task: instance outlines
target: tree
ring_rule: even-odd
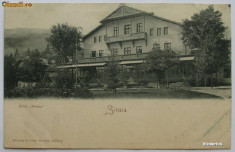
[[[81,72],[81,75],[80,75],[78,80],[82,88],[83,87],[89,87],[89,82],[93,79],[91,78],[97,77],[97,73],[96,68],[92,67],[86,67],[88,68],[83,68]]]
[[[26,55],[29,56],[30,56],[31,52],[29,47],[26,52]]]
[[[104,71],[106,79],[107,85],[108,88],[113,90],[116,94],[116,87],[117,89],[120,85],[120,69],[118,63],[114,58],[115,57],[111,57],[111,62],[110,60],[107,64],[107,66]]]
[[[50,47],[48,43],[44,51],[40,52],[40,57],[48,60],[48,63],[50,63],[52,62],[50,61],[55,59],[55,54],[51,48]]]
[[[48,87],[50,86],[52,82],[52,78],[50,77],[48,73],[47,73],[45,74],[44,75],[44,76],[42,80],[42,85]]]
[[[155,73],[156,78],[158,82],[158,85],[164,83],[165,83],[165,76],[169,77],[168,76],[168,69],[174,65],[177,64],[179,59],[177,54],[173,51],[170,49],[162,51],[160,48],[153,48],[150,52],[146,58],[146,61],[144,65],[147,72],[151,72]],[[168,78],[167,80],[167,86],[168,84]]]
[[[149,82],[148,83],[148,78],[146,78],[147,75],[146,74],[147,70],[146,72],[146,65],[144,64],[136,64],[138,65],[133,65],[133,66],[135,70],[134,69],[134,74],[137,79],[138,83],[141,87],[142,89],[147,86]]]
[[[57,74],[55,78],[56,87],[62,89],[63,91],[63,88],[70,89],[73,87],[74,83],[73,78],[72,80],[72,76],[69,72],[68,69],[65,69],[57,71]]]
[[[40,58],[36,57],[29,57],[31,58],[24,59],[20,65],[17,73],[18,77],[18,79],[24,82],[32,83],[33,82],[38,82],[42,80],[45,72],[46,66]]]
[[[120,73],[120,85],[123,86],[128,86],[128,80],[130,77],[126,69],[125,68],[121,70]]]
[[[197,13],[192,16],[190,21],[187,19],[183,21],[183,29],[182,36],[183,42],[191,48],[197,48],[199,51],[195,55],[195,60],[194,62],[196,79],[197,77],[198,81],[204,81],[204,86],[206,83],[206,79],[210,77],[211,83],[211,87],[213,86],[212,82],[213,78],[213,73],[218,71],[219,67],[223,66],[227,62],[228,58],[228,43],[224,39],[224,33],[226,29],[222,21],[221,16],[222,18],[222,13],[216,10],[215,11],[213,6],[209,6],[208,8]]]
[[[73,56],[75,54],[76,46],[76,42],[79,43],[82,36],[82,34],[80,31],[80,26],[79,28],[71,26],[70,26],[67,24],[58,24],[51,27],[51,34],[47,40],[54,51],[55,51],[56,55],[56,62],[59,64],[64,64],[68,61],[68,57],[71,56]]]
[[[38,49],[34,49],[36,50],[31,51],[30,56],[33,58],[39,58],[40,57],[40,53]]]
[[[19,59],[20,57],[20,55],[17,48],[15,51],[14,57],[15,59]]]
[[[31,52],[29,47],[28,49],[23,52],[22,54],[22,58],[29,58],[31,56]]]
[[[12,89],[17,86],[17,70],[19,65],[21,61],[17,61],[13,56],[11,53],[10,55],[8,55],[4,56],[4,90],[6,94],[4,95],[6,95],[9,90]]]

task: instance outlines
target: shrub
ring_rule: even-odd
[[[72,95],[76,98],[91,98],[93,95],[88,89],[87,87],[81,87],[77,88],[74,88],[73,91],[74,95]]]
[[[34,97],[38,94],[36,92],[35,94],[35,89],[32,87],[27,87],[19,88],[20,87],[12,89],[8,92],[7,97],[11,97],[9,98],[14,97]]]
[[[46,88],[28,87],[18,88],[20,87],[9,90],[11,91],[5,92],[5,97],[12,98],[16,98],[20,97],[29,98],[46,97],[67,97],[84,98],[90,98],[93,96],[91,92],[89,91],[87,87],[80,88],[68,89],[66,87],[66,90],[58,88]]]
[[[29,98],[33,98],[43,96],[45,96],[58,97],[62,95],[61,89],[53,88],[45,88],[29,87],[25,87],[21,88],[19,87],[17,88],[11,89],[11,90],[5,93],[5,97],[13,98],[22,97]]]
[[[74,82],[72,78],[72,77],[67,70],[61,71],[63,70],[59,71],[58,72],[55,78],[55,85],[56,87],[61,89],[65,87],[68,88],[72,88],[74,84]]]
[[[140,84],[142,88],[147,86],[148,84],[148,80],[142,79],[144,80],[140,80],[139,83]]]
[[[186,85],[182,82],[177,82],[175,83],[171,83],[168,88],[175,90],[183,90],[187,89],[188,86]]]

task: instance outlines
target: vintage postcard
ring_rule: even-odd
[[[4,148],[46,148],[101,149],[230,149],[231,144],[231,4],[189,4],[159,3],[59,3],[12,3],[6,0],[1,4],[4,8],[4,140]]]

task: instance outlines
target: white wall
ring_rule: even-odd
[[[96,51],[98,56],[99,49],[100,50],[104,50],[105,55],[111,54],[110,53],[109,49],[104,41],[104,35],[111,36],[113,36],[113,31],[114,27],[119,27],[119,35],[124,35],[124,26],[128,24],[132,24],[132,33],[136,33],[137,22],[138,23],[143,23],[143,27],[145,32],[147,32],[147,47],[145,41],[146,40],[139,40],[134,42],[135,45],[133,46],[132,42],[128,41],[129,42],[122,42],[122,49],[119,44],[120,43],[114,43],[110,44],[110,50],[113,49],[117,48],[119,52],[119,56],[124,54],[124,48],[127,47],[131,47],[131,54],[137,53],[136,52],[136,46],[142,46],[143,52],[143,53],[147,53],[148,52],[153,48],[153,44],[156,43],[160,44],[161,49],[164,49],[164,43],[171,43],[171,48],[182,55],[185,54],[185,48],[182,41],[182,37],[181,33],[182,29],[178,24],[176,24],[159,19],[154,17],[148,16],[143,16],[139,17],[135,17],[127,19],[125,19],[117,21],[112,21],[108,23],[89,36],[85,41],[84,43],[85,51],[85,57],[90,57],[91,51]],[[168,27],[168,34],[164,36],[164,27]],[[157,36],[157,28],[161,28],[161,36]],[[150,29],[153,29],[153,36],[150,36]],[[97,38],[97,43],[94,43],[94,39],[95,35]],[[102,36],[102,42],[99,42],[99,36]]]

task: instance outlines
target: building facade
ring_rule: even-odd
[[[84,58],[94,58],[108,56],[112,54],[128,56],[139,54],[145,54],[149,52],[153,47],[153,45],[157,45],[159,47],[163,50],[172,48],[177,54],[185,55],[190,53],[183,43],[181,34],[182,30],[181,24],[173,21],[156,16],[152,13],[145,12],[137,9],[122,5],[109,15],[101,21],[99,26],[87,34],[84,38]]]
[[[83,50],[78,53],[76,64],[73,64],[61,66],[58,68],[71,68],[74,76],[74,69],[78,69],[80,75],[85,68],[94,68],[97,72],[96,77],[102,78],[102,74],[108,60],[110,60],[110,56],[114,56],[119,63],[130,75],[130,83],[138,83],[138,77],[144,77],[133,72],[136,65],[143,63],[147,55],[155,46],[162,50],[166,50],[170,49],[180,56],[181,56],[180,60],[182,63],[187,65],[187,61],[191,61],[195,58],[190,55],[190,50],[183,44],[181,32],[182,32],[182,25],[180,23],[157,16],[152,13],[147,12],[133,8],[121,4],[119,7],[101,21],[99,26],[98,26],[83,37]],[[172,73],[168,79],[174,82],[179,81],[179,69],[173,67]],[[143,75],[151,82],[155,82],[154,76],[150,74]]]

